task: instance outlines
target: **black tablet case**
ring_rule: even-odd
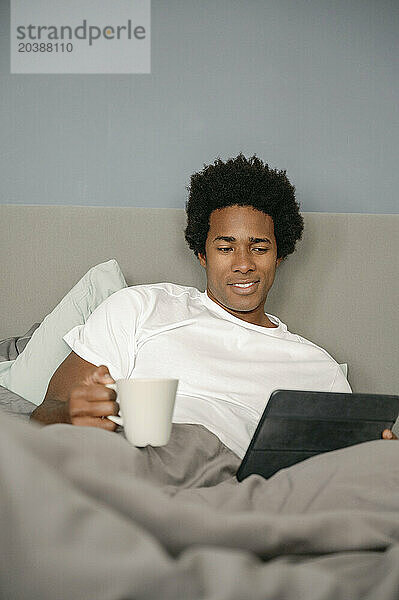
[[[285,468],[318,454],[375,439],[381,439],[382,431],[387,428],[391,429],[399,413],[399,396],[391,395],[338,393],[289,390],[277,390],[272,393],[236,476],[240,482],[250,474],[258,474],[268,478],[280,469]]]

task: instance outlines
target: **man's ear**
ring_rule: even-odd
[[[276,267],[278,267],[282,261],[284,259],[281,257],[277,259],[276,262]]]
[[[206,255],[201,253],[198,253],[198,258],[200,263],[202,267],[206,268]]]

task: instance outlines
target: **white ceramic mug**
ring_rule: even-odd
[[[178,383],[178,379],[143,378],[135,379],[118,379],[115,384],[106,384],[106,386],[116,391],[119,404],[121,417],[117,416],[108,416],[110,420],[124,427],[126,437],[134,446],[143,447],[148,445],[155,446],[162,446],[168,443],[172,427],[172,419]]]

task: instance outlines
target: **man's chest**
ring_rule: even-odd
[[[333,373],[326,361],[320,361],[320,354],[311,347],[301,348],[302,344],[239,328],[233,323],[225,322],[217,323],[211,328],[201,323],[191,322],[171,326],[162,330],[144,330],[137,341],[135,364],[131,377],[174,377],[179,379],[178,393],[195,396],[218,398],[241,405],[252,406],[257,410],[261,410],[273,389],[314,389],[315,384],[324,389],[330,385]]]

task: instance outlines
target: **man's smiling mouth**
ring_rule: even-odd
[[[255,280],[257,281],[246,282],[236,283],[227,284],[237,289],[251,289],[259,283],[259,280]]]

